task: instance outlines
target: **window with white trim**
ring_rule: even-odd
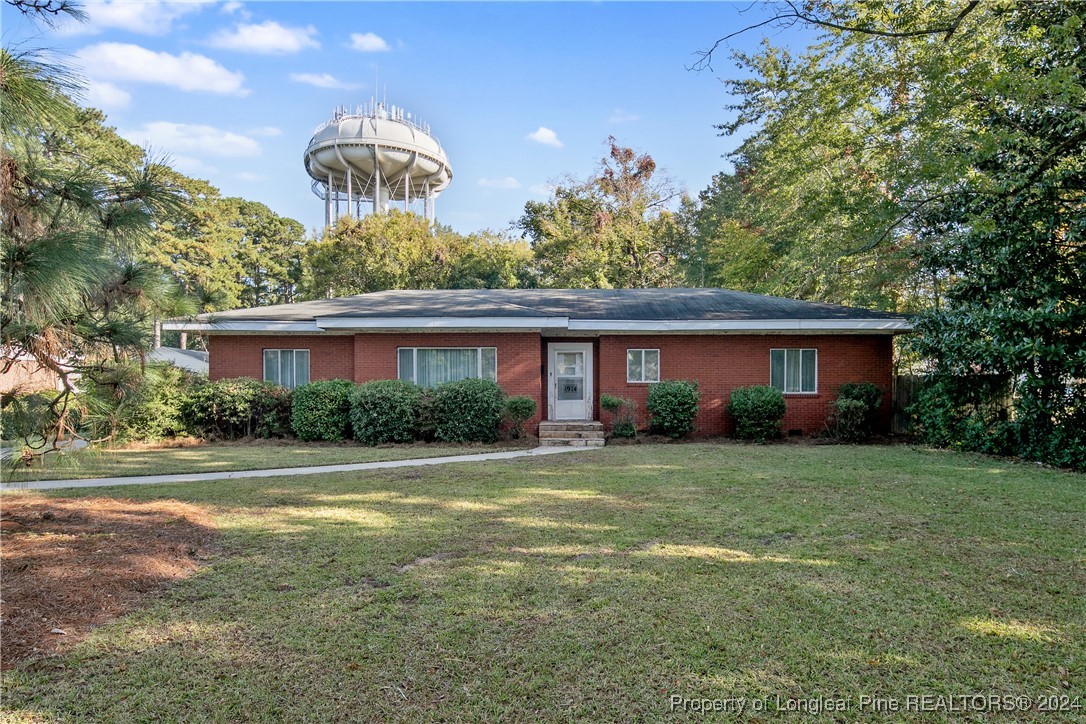
[[[660,381],[660,349],[627,349],[627,382],[634,383],[651,383]]]
[[[817,393],[817,349],[771,349],[771,358],[770,384],[784,393]]]
[[[292,389],[310,382],[310,351],[306,349],[264,349],[263,354],[263,377],[265,381],[272,382]]]
[[[435,387],[440,384],[470,378],[478,378],[497,382],[496,347],[479,347],[477,348],[398,348],[398,379],[410,381],[425,387]]]

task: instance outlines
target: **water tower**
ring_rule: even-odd
[[[437,139],[431,134],[429,126],[398,107],[374,101],[352,111],[346,107],[336,108],[331,119],[315,129],[304,156],[304,167],[313,180],[312,187],[315,194],[325,202],[325,222],[330,226],[342,215],[360,218],[367,209],[376,214],[386,213],[391,203],[402,204],[406,212],[421,204],[422,214],[430,221],[434,221],[434,203],[437,196],[451,181],[452,171],[445,153]]]

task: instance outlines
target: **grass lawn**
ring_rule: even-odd
[[[207,510],[222,536],[207,565],[134,612],[96,630],[62,656],[34,660],[4,674],[4,704],[11,718],[138,720],[631,720],[668,718],[671,695],[700,698],[851,697],[848,722],[870,716],[858,708],[860,696],[956,695],[1067,696],[1086,706],[1086,476],[961,454],[896,447],[693,445],[624,446],[565,456],[404,470],[117,489],[115,495],[144,500],[178,499]],[[1082,720],[1086,708],[1054,715],[1017,711],[1007,719]],[[64,497],[110,495],[108,490],[64,491]],[[936,711],[932,721],[957,717]]]
[[[2,482],[12,482],[59,479],[195,473],[359,463],[468,454],[527,447],[527,443],[508,442],[497,445],[407,445],[372,447],[355,444],[303,443],[293,440],[253,440],[224,443],[204,443],[173,447],[163,446],[135,446],[112,448],[91,448],[47,457],[44,467],[27,468],[5,464],[2,469]]]

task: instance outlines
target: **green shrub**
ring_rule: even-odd
[[[748,439],[763,443],[769,440],[780,437],[782,420],[786,410],[786,403],[780,390],[770,386],[752,386],[734,389],[731,393],[727,410],[734,420],[736,436],[741,439]]]
[[[465,379],[460,381],[443,384],[435,388],[436,439],[448,442],[494,442],[497,438],[502,414],[504,393],[496,383],[480,379]]]
[[[634,402],[629,399],[605,393],[600,396],[600,407],[609,412],[613,417],[611,433],[614,437],[627,438],[632,438],[636,436],[636,425],[633,418]]]
[[[510,396],[505,399],[503,408],[504,418],[510,422],[513,434],[516,439],[520,439],[524,433],[523,429],[524,423],[536,414],[537,406],[535,400],[526,396]]]
[[[290,430],[290,391],[271,383],[263,382],[250,378],[234,378],[215,381],[191,391],[182,404],[182,418],[189,431],[200,436],[227,439],[257,436],[262,437],[275,437],[287,435]]]
[[[299,440],[308,441],[340,441],[351,437],[351,394],[355,388],[355,384],[347,379],[313,381],[293,389],[291,404],[291,428]]]
[[[844,383],[838,389],[838,395],[834,410],[836,434],[840,439],[855,442],[859,442],[869,439],[877,428],[883,400],[883,390],[873,383],[865,382],[861,383]],[[844,405],[849,411],[844,413],[840,403],[845,400],[857,402],[862,405],[862,413],[853,405]],[[843,414],[849,419],[842,419]]]
[[[427,387],[420,387],[417,403],[416,428],[417,439],[422,441],[431,442],[435,440],[438,421],[437,402],[435,390]]]
[[[182,413],[191,393],[207,384],[207,377],[169,364],[147,365],[142,383],[133,392],[117,412],[114,440],[121,442],[136,440],[153,441],[187,434],[189,430]]]
[[[355,438],[368,445],[413,442],[419,435],[419,405],[424,389],[413,383],[400,380],[377,380],[357,386],[351,394],[350,405],[350,418]]]
[[[870,438],[869,411],[866,404],[859,400],[842,397],[838,397],[834,404],[832,419],[832,427],[837,438],[847,442],[861,442]]]
[[[694,431],[694,421],[698,411],[699,397],[697,381],[668,380],[652,384],[648,395],[647,404],[653,429],[672,438],[679,438]]]
[[[284,438],[292,436],[292,427],[291,423],[293,391],[288,388],[270,383],[264,383],[258,398],[254,433],[255,437],[268,439],[279,438]]]

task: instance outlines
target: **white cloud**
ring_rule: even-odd
[[[103,81],[88,81],[84,96],[86,106],[106,110],[113,110],[127,107],[131,101],[131,94],[124,90],[110,83]]]
[[[160,149],[173,154],[194,154],[233,158],[259,156],[262,150],[260,144],[250,137],[206,125],[173,123],[164,121],[146,123],[137,129],[117,131],[121,136],[133,142],[156,150]],[[188,158],[188,155],[174,158]]]
[[[509,176],[498,178],[478,178],[477,185],[481,187],[506,190],[519,189],[521,184],[515,177]]]
[[[208,42],[214,47],[241,52],[261,54],[293,54],[309,48],[319,48],[320,44],[316,41],[317,29],[311,25],[304,27],[288,27],[271,20],[256,24],[238,23],[232,31],[224,30],[214,35]]]
[[[363,86],[360,84],[347,82],[336,78],[330,74],[326,73],[319,74],[313,73],[291,73],[289,77],[292,81],[306,84],[321,88],[336,89],[356,89]]]
[[[249,182],[258,182],[264,180],[264,176],[252,172],[245,171],[234,174],[238,180]]]
[[[552,130],[541,125],[537,130],[527,135],[526,138],[535,142],[557,148],[562,148],[563,144],[558,138],[556,133]]]
[[[271,137],[283,136],[283,132],[280,128],[272,126],[265,126],[263,127],[259,127],[250,131],[251,134],[256,136]]]
[[[220,11],[224,14],[233,15],[237,13],[247,20],[251,14],[246,11],[245,12],[243,3],[233,0],[221,4]]]
[[[174,168],[184,174],[195,177],[209,178],[211,174],[218,172],[217,167],[207,164],[199,159],[190,156],[182,155],[170,155],[167,162]]]
[[[351,48],[357,51],[366,52],[382,52],[391,50],[388,44],[383,38],[372,32],[365,33],[352,33],[350,37],[351,39]]]
[[[626,111],[621,108],[615,108],[609,118],[609,122],[614,123],[622,123],[635,122],[640,120],[640,116],[636,114]]]
[[[167,0],[145,0],[138,2],[130,0],[109,0],[102,2],[87,2],[82,6],[88,16],[87,23],[73,23],[65,26],[64,32],[71,35],[99,33],[106,29],[118,29],[140,34],[153,35],[163,35],[170,31],[175,20],[185,15],[199,11],[208,4],[208,0],[171,1]]]
[[[230,71],[208,57],[188,52],[175,55],[165,52],[158,52],[133,44],[107,42],[85,47],[75,55],[87,76],[95,80],[128,81],[166,85],[189,91],[203,91],[233,95],[246,96],[250,92],[243,87],[245,79],[243,73]]]

